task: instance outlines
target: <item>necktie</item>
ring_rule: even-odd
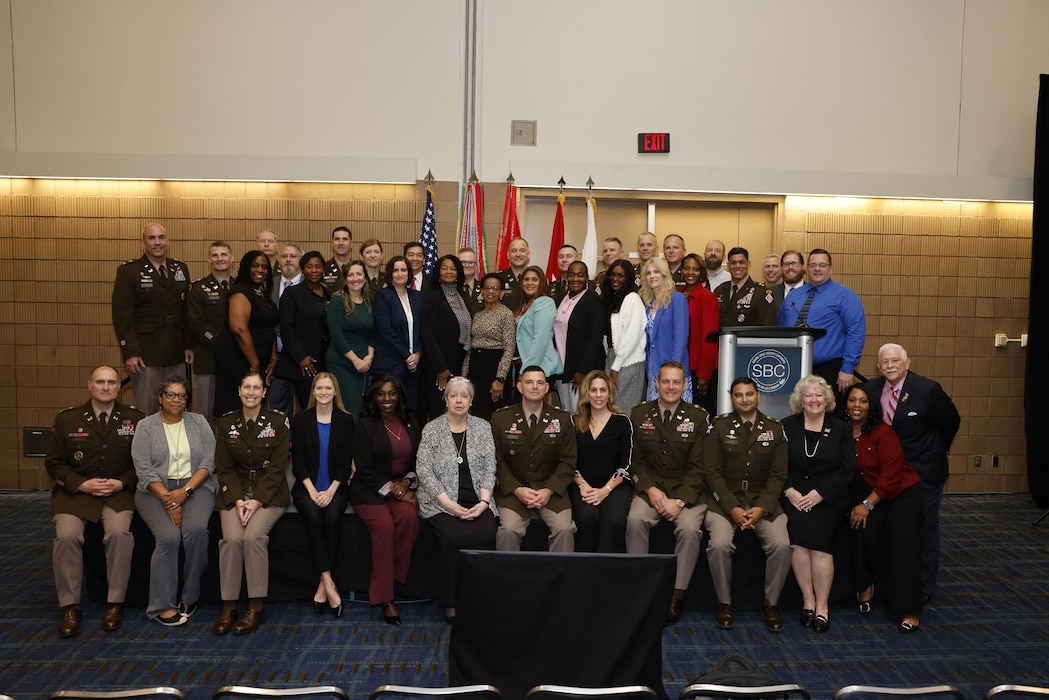
[[[891,426],[898,406],[899,392],[899,386],[891,390],[888,409],[885,418],[885,422]]]
[[[816,287],[812,287],[802,307],[795,325],[795,327],[807,327],[807,317],[816,291]]]
[[[417,289],[416,288],[416,282],[415,277],[413,274],[410,279],[410,283],[409,288],[413,290]]]
[[[529,423],[530,429],[534,430],[537,426],[538,421],[538,417],[535,413],[529,417]]]
[[[104,411],[99,414],[99,422],[103,428],[107,426],[108,420],[107,412]]]
[[[228,289],[228,280],[223,280],[220,284],[222,290],[227,291]]]
[[[664,424],[666,424],[670,422],[671,416],[671,411],[667,410],[666,409],[663,413],[663,420]]]
[[[745,437],[749,440],[752,434],[752,428],[753,426],[751,421],[744,421],[744,431]]]
[[[167,275],[166,265],[160,265],[162,266],[158,266],[158,272],[160,277],[166,279]]]

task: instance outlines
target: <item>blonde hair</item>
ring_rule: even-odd
[[[332,382],[334,389],[334,403],[337,408],[344,413],[349,413],[343,402],[338,381],[332,373],[325,371],[315,375],[311,384],[309,398],[307,408],[313,408],[316,404],[316,400],[314,394],[314,390],[319,380],[323,379],[327,379]]]
[[[653,258],[645,263],[641,272],[642,281],[640,294],[647,307],[652,305],[654,300],[656,307],[663,308],[668,307],[676,286],[666,262],[661,258]],[[653,290],[647,283],[647,272],[654,267],[663,275],[663,283],[659,290]]]
[[[575,423],[577,431],[581,433],[588,430],[591,417],[591,409],[589,399],[589,389],[594,380],[599,379],[603,380],[608,388],[609,394],[607,406],[612,413],[624,413],[615,403],[616,390],[608,375],[603,370],[591,370],[584,378],[580,386]]]
[[[822,377],[815,375],[808,375],[799,380],[789,398],[789,405],[794,413],[799,413],[802,409],[802,396],[809,389],[813,387],[819,388],[823,393],[826,404],[826,412],[829,413],[835,409],[836,403],[835,397],[831,388],[828,384]]]

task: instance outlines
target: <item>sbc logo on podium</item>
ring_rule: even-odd
[[[753,379],[759,391],[763,394],[769,394],[776,393],[786,385],[791,376],[791,367],[787,356],[781,351],[774,349],[765,349],[757,352],[752,356],[747,366],[747,376]]]

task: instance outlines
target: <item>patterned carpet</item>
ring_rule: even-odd
[[[436,604],[427,602],[400,605],[405,624],[399,628],[388,627],[368,605],[348,605],[342,620],[314,614],[307,603],[271,604],[261,631],[244,637],[215,637],[208,630],[218,613],[218,606],[203,606],[186,626],[168,629],[147,621],[140,610],[129,610],[123,628],[108,635],[100,630],[102,605],[84,602],[84,629],[75,639],[59,640],[50,559],[51,527],[47,493],[38,492],[0,492],[0,691],[18,699],[41,698],[61,688],[105,690],[168,684],[184,691],[191,700],[210,698],[218,687],[229,684],[287,687],[327,684],[340,686],[359,699],[382,683],[446,686],[448,629]],[[991,686],[1007,682],[1049,686],[1049,520],[1036,529],[1030,523],[1041,513],[1024,494],[946,497],[943,516],[945,537],[940,592],[922,619],[921,632],[900,636],[877,607],[872,618],[863,618],[850,606],[834,606],[830,632],[820,636],[798,625],[796,610],[785,611],[785,632],[777,635],[765,631],[758,611],[737,612],[735,628],[723,632],[714,626],[710,611],[690,611],[663,635],[665,687],[672,698],[720,657],[733,652],[748,657],[786,682],[800,682],[817,698],[829,698],[837,687],[856,683],[904,686],[946,682],[958,685],[967,697],[980,698]],[[492,610],[493,621],[506,617],[510,611]]]

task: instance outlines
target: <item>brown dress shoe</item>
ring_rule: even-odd
[[[765,600],[763,607],[763,612],[764,622],[767,629],[773,632],[781,632],[783,628],[781,617],[776,606]]]
[[[111,603],[106,605],[105,613],[103,618],[102,627],[104,631],[113,631],[121,627],[123,620],[123,604],[119,603]]]
[[[684,604],[683,603],[683,599],[672,598],[669,610],[667,615],[665,624],[670,625],[675,624],[679,619],[683,611]]]
[[[235,622],[239,614],[237,609],[223,608],[220,616],[213,626],[213,632],[217,635],[223,635],[229,633],[232,629]]]
[[[724,629],[732,628],[734,623],[732,604],[726,604],[718,603],[716,607],[716,613],[715,618],[717,626]]]
[[[59,629],[60,637],[65,638],[74,636],[79,632],[81,620],[81,610],[79,606],[74,604],[62,608],[62,614]]]
[[[244,617],[237,623],[233,629],[234,635],[243,635],[255,631],[264,620],[265,616],[264,610],[257,610],[249,609]]]

